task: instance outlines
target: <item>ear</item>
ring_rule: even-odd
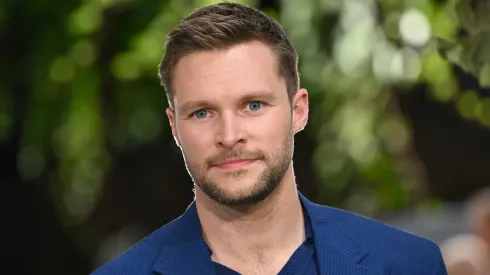
[[[292,116],[293,130],[294,134],[295,134],[303,130],[307,123],[309,111],[308,94],[306,89],[299,89],[293,98],[292,103]]]
[[[171,126],[172,134],[174,138],[176,143],[179,147],[181,146],[179,138],[178,139],[176,124],[175,111],[170,107],[169,106],[166,110],[166,113],[168,117],[170,126]]]

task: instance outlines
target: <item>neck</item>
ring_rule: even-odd
[[[196,187],[196,205],[202,228],[204,238],[213,252],[213,260],[223,263],[223,258],[227,258],[231,261],[250,262],[250,255],[275,255],[284,251],[294,251],[305,239],[303,212],[296,188],[292,167],[290,167],[278,187],[268,198],[256,205],[242,208],[235,208],[221,205],[211,200]]]

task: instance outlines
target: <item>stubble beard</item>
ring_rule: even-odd
[[[205,162],[204,168],[187,164],[188,170],[196,186],[202,190],[202,192],[212,200],[222,205],[232,207],[250,207],[258,204],[263,201],[273,193],[280,185],[292,161],[293,148],[294,147],[292,133],[286,136],[278,150],[272,154],[267,154],[258,151],[250,152],[229,151],[207,160]],[[232,156],[239,157],[244,155],[257,157],[261,161],[265,163],[266,167],[251,186],[250,190],[246,190],[242,195],[237,196],[226,190],[226,183],[219,184],[205,176],[209,166],[215,161]],[[249,172],[245,169],[231,172],[228,177],[238,180]]]

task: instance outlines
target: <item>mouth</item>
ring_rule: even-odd
[[[225,170],[239,169],[249,165],[256,161],[255,159],[233,159],[225,161],[224,161],[217,164],[214,166],[217,168]]]

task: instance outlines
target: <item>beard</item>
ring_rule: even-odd
[[[289,133],[283,140],[280,147],[275,152],[268,154],[258,150],[250,151],[235,149],[220,152],[220,153],[205,160],[204,165],[200,166],[192,165],[186,161],[189,173],[194,182],[202,191],[206,195],[214,201],[222,205],[236,207],[256,205],[266,199],[279,186],[291,163],[292,159],[294,143],[293,145],[292,128]],[[244,192],[240,191],[240,195],[230,193],[226,188],[226,183],[219,184],[208,177],[206,172],[215,165],[230,158],[238,158],[260,160],[266,164],[266,168],[262,171],[250,188]],[[249,172],[245,169],[232,172],[228,172],[228,176],[238,180]]]

